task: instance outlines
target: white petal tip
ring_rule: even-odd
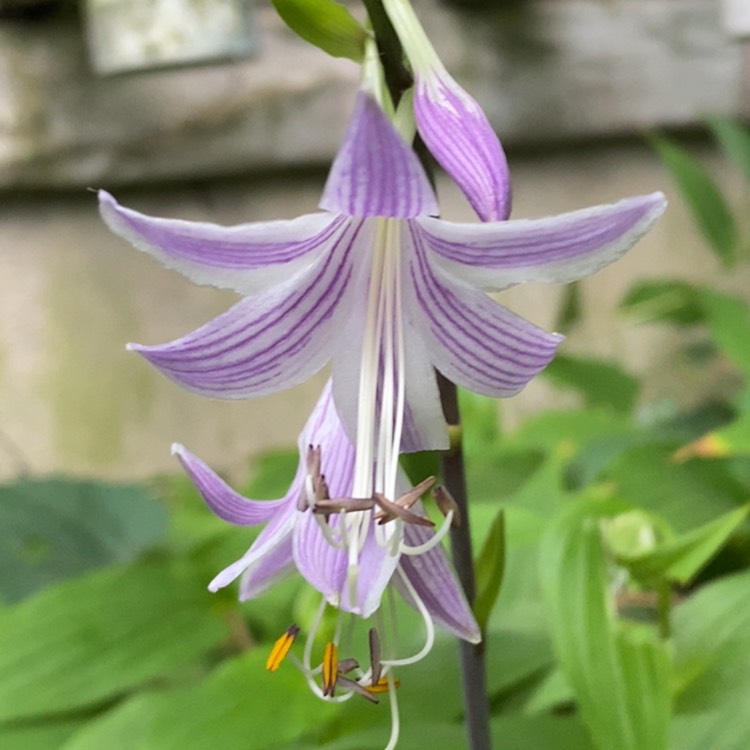
[[[146,348],[141,345],[133,342],[130,342],[125,345],[125,350],[139,353]]]
[[[184,446],[176,442],[171,444],[171,455],[181,456],[185,452]]]

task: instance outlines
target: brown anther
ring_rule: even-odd
[[[299,626],[291,625],[284,634],[278,638],[274,644],[266,662],[266,669],[272,672],[276,671],[288,653],[294,641],[299,633]]]
[[[325,476],[321,474],[319,475],[317,483],[314,483],[315,502],[317,502],[330,499],[329,491]]]
[[[321,463],[321,449],[319,445],[314,447],[311,443],[308,447],[306,462],[307,474],[312,478],[314,482],[320,477]]]
[[[400,518],[403,522],[425,526],[434,527],[434,523],[429,518],[415,514],[396,503],[388,500],[380,493],[373,493],[373,499],[382,510],[374,516],[380,525],[382,525],[396,518]]]
[[[397,498],[394,502],[398,505],[406,509],[408,509],[418,501],[422,495],[430,489],[435,482],[435,478],[431,476],[421,482],[411,490]]]
[[[369,631],[368,635],[369,641],[371,668],[371,683],[378,683],[380,679],[382,667],[380,660],[381,651],[380,650],[380,640],[376,628],[372,627]]]
[[[369,688],[362,685],[356,681],[343,676],[339,676],[338,683],[341,687],[358,693],[369,701],[375,704],[379,703],[378,699],[375,696],[369,689]]]
[[[333,697],[339,676],[338,647],[334,642],[329,642],[325,645],[322,668],[323,695]]]
[[[353,512],[371,510],[375,504],[371,498],[337,498],[333,499],[327,499],[316,502],[313,511],[327,516],[340,512]]]
[[[433,497],[439,509],[443,515],[447,517],[448,513],[452,511],[451,528],[458,528],[461,524],[461,515],[457,503],[445,486],[439,486],[433,490]]]
[[[352,671],[359,668],[359,665],[357,660],[353,658],[348,658],[339,661],[338,666],[338,672],[339,676],[347,674]]]

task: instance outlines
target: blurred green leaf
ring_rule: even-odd
[[[720,144],[731,161],[737,165],[745,174],[746,178],[750,181],[750,132],[740,124],[731,120],[719,118],[709,118],[708,124],[717,140]]]
[[[245,496],[255,499],[275,499],[285,496],[296,474],[300,459],[298,449],[272,451],[262,454],[252,468],[251,481],[241,491]]]
[[[690,210],[698,227],[722,263],[728,267],[735,261],[738,239],[737,228],[733,217],[719,189],[703,168],[691,155],[664,136],[653,136],[650,140],[665,165],[669,170]]]
[[[705,320],[705,313],[699,299],[700,287],[681,281],[659,280],[638,282],[630,288],[620,304],[620,309],[635,316],[642,321],[660,321],[680,325],[694,325]]]
[[[358,63],[364,58],[364,48],[367,32],[343,5],[333,0],[272,0],[276,10],[287,25],[302,38],[335,57],[346,57]]]
[[[322,703],[307,688],[303,677],[289,664],[273,674],[265,669],[266,652],[254,650],[224,663],[205,679],[192,686],[159,692],[146,692],[127,701],[80,731],[63,746],[62,750],[201,750],[214,747],[224,750],[262,750],[274,748],[313,732],[341,709],[339,705]]]
[[[630,422],[622,415],[607,409],[588,408],[562,411],[550,410],[533,417],[524,423],[508,440],[506,444],[512,447],[538,448],[548,450],[562,446],[568,447],[573,455],[581,446],[597,438],[610,436],[614,434],[633,432]]]
[[[713,520],[718,515],[735,510],[747,500],[747,489],[734,478],[722,461],[692,461],[676,463],[672,446],[647,443],[629,449],[614,459],[602,474],[601,479],[613,483],[618,495],[645,509],[663,517],[677,531],[686,531]]]
[[[8,727],[0,727],[0,749],[5,750],[58,750],[69,737],[82,726],[83,720],[69,720],[57,722],[33,723]]]
[[[626,372],[616,364],[588,358],[557,355],[542,373],[559,386],[572,388],[579,391],[589,405],[609,407],[617,411],[626,413],[632,410],[639,388],[638,380]]]
[[[619,554],[617,558],[618,562],[629,570],[633,576],[648,586],[663,579],[681,585],[687,585],[714,556],[737,528],[746,518],[750,509],[750,504],[710,521],[701,527],[684,533],[669,541],[658,545],[652,551],[630,556]]]
[[[750,699],[750,572],[745,571],[710,584],[689,596],[674,609],[673,626],[676,663],[677,711],[669,750],[744,750],[750,746],[750,723],[747,719],[747,706]]]
[[[706,289],[701,291],[701,301],[706,311],[707,319],[713,338],[717,345],[734,363],[741,371],[745,378],[750,379],[750,305],[739,298],[711,290]]]
[[[580,287],[580,282],[575,281],[568,284],[563,287],[563,296],[554,326],[554,330],[571,330],[582,317],[582,311]]]
[[[476,588],[476,597],[474,603],[474,613],[481,630],[485,632],[490,614],[499,594],[503,579],[505,564],[505,533],[504,512],[502,508],[496,515],[489,529],[482,548],[475,564]]]
[[[617,513],[623,507],[619,502],[582,500],[569,507],[552,525],[545,536],[540,558],[541,579],[550,614],[550,623],[561,666],[576,695],[583,718],[599,750],[659,750],[666,748],[670,716],[670,666],[668,650],[651,628],[615,622],[612,604],[608,601],[607,562],[599,527],[599,518]]]
[[[57,477],[48,479],[26,479],[0,486],[0,571],[0,598],[10,601],[16,601],[42,587],[91,569],[113,563],[130,561],[165,536],[168,524],[166,510],[145,487]]]
[[[0,609],[0,722],[81,708],[113,698],[159,677],[168,677],[178,670],[194,663],[217,645],[227,634],[227,626],[218,612],[213,609],[202,582],[195,580],[190,568],[151,564],[140,564],[130,567],[105,569],[45,590],[24,602]]]

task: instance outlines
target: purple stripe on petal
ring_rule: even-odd
[[[512,313],[481,292],[451,279],[441,269],[430,267],[418,225],[411,221],[411,236],[414,249],[410,264],[411,294],[405,294],[405,301],[415,324],[427,339],[427,347],[435,366],[451,380],[479,393],[497,397],[507,397],[516,393],[549,363],[563,337],[557,334],[549,334]]]
[[[448,632],[472,643],[478,643],[481,639],[480,631],[459,583],[442,547],[438,545],[425,553],[415,556],[401,555],[400,569],[411,584],[437,625]],[[415,546],[425,543],[432,537],[434,532],[428,528],[409,524],[404,529],[404,543]],[[397,575],[393,580],[407,602],[416,609],[413,597]]]
[[[316,252],[324,249],[335,237],[344,218],[322,213],[303,216],[287,221],[258,222],[229,227],[206,223],[150,217],[119,205],[110,194],[99,191],[100,213],[111,230],[133,244],[136,248],[148,253],[168,267],[178,270],[197,283],[232,289],[244,294],[252,293],[286,278],[305,263],[309,263]]]
[[[251,526],[269,521],[286,503],[296,503],[296,498],[301,488],[301,476],[298,477],[285,498],[271,501],[259,501],[247,499],[234,491],[203,462],[180,445],[174,444],[171,451],[177,456],[192,481],[213,513],[224,520],[238,526]]]
[[[597,206],[548,218],[479,224],[461,224],[425,218],[417,220],[435,261],[450,274],[484,289],[498,290],[527,281],[566,283],[587,276],[623,255],[652,225],[665,209],[666,202],[661,192],[625,199],[613,204]]]
[[[369,229],[363,229],[363,222],[351,222],[328,253],[322,256],[304,272],[261,294],[246,299],[193,333],[165,345],[150,347],[131,345],[168,377],[194,392],[221,398],[245,398],[279,391],[301,382],[319,370],[331,357],[333,341],[340,331],[340,317],[346,313],[355,283],[358,253],[353,251],[357,243],[368,241]]]
[[[332,166],[320,204],[324,210],[356,217],[382,217],[403,218],[426,215],[437,215],[438,209],[434,193],[420,163],[410,146],[402,139],[378,105],[365,93],[359,92],[354,114],[343,143]]]
[[[355,613],[364,618],[368,617],[374,613],[380,605],[382,596],[396,569],[400,558],[399,554],[393,555],[386,549],[379,545],[375,537],[374,524],[368,513],[367,523],[369,527],[365,541],[359,556],[359,567],[354,602],[351,598],[351,593],[346,585],[342,591],[340,606],[343,610]]]
[[[510,177],[506,158],[499,141],[486,116],[474,99],[467,93],[444,71],[434,70],[416,80],[414,108],[418,131],[428,148],[438,162],[460,187],[482,221],[497,221],[507,219],[511,208]]]
[[[310,510],[300,514],[295,527],[293,537],[293,553],[295,564],[305,579],[335,606],[339,605],[342,590],[346,581],[348,558],[345,550],[332,546],[326,538],[318,525],[319,521]],[[342,519],[338,516],[333,516],[329,522],[331,533],[337,534]]]
[[[294,568],[291,535],[281,541],[278,546],[268,552],[246,569],[241,578],[239,597],[240,601],[245,601],[256,597],[264,592],[271,586],[291,572]]]

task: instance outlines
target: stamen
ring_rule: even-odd
[[[359,669],[359,665],[357,660],[353,658],[347,658],[339,661],[338,666],[338,672],[339,676],[347,674],[355,669]]]
[[[383,511],[376,514],[375,518],[381,525],[398,518],[405,522],[423,526],[434,527],[434,523],[429,518],[415,514],[396,503],[388,500],[380,493],[373,493],[373,499]]]
[[[412,489],[395,500],[395,503],[406,509],[408,509],[418,501],[422,495],[430,489],[435,482],[435,478],[431,476],[421,482]]]
[[[388,659],[382,661],[383,666],[387,667],[400,666],[406,666],[417,662],[424,658],[431,650],[434,643],[435,633],[434,623],[424,603],[407,577],[399,568],[397,572],[409,596],[418,610],[423,619],[426,631],[426,637],[424,646],[418,653],[410,657],[394,659]],[[387,678],[392,679],[392,675],[389,673]]]
[[[451,513],[451,528],[458,528],[461,524],[461,518],[458,505],[446,487],[442,486],[438,486],[433,492],[434,501],[445,518]]]
[[[400,686],[400,681],[398,678],[394,678],[389,674],[382,677],[377,681],[373,681],[373,684],[366,686],[367,691],[372,694],[382,694],[387,692],[392,689],[398,689]]]
[[[385,750],[395,750],[398,740],[400,732],[400,719],[398,707],[398,702],[396,688],[396,680],[390,672],[386,677],[390,688],[388,692],[390,700],[391,720],[391,735]]]
[[[266,669],[272,672],[276,671],[286,656],[300,631],[299,626],[291,625],[284,634],[277,639],[268,657],[266,664]]]
[[[376,684],[380,681],[381,675],[381,657],[380,640],[376,628],[372,627],[368,632],[369,641],[371,668],[371,683]]]
[[[356,681],[343,676],[339,675],[338,679],[338,683],[340,686],[357,693],[365,698],[369,701],[375,704],[379,703],[378,699],[372,694],[368,687],[365,686]]]
[[[402,554],[414,556],[423,554],[429,551],[439,544],[451,528],[453,520],[453,511],[449,511],[444,521],[432,537],[422,544],[416,545],[409,545],[404,543],[400,543],[399,550]]]
[[[321,449],[320,445],[314,447],[311,443],[308,447],[306,462],[307,473],[314,481],[320,477],[321,463]]]
[[[333,697],[335,690],[339,671],[338,668],[339,664],[338,659],[338,646],[333,642],[328,642],[325,647],[322,665],[322,677],[323,695]]]
[[[374,507],[375,503],[372,498],[337,498],[333,499],[322,499],[316,502],[313,511],[326,516],[336,513],[341,512],[347,513],[370,510]]]

